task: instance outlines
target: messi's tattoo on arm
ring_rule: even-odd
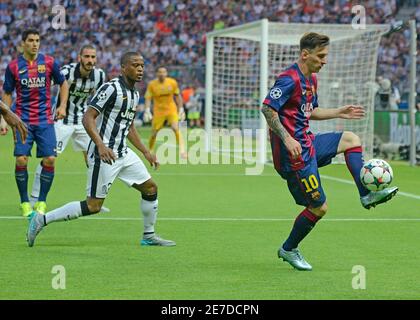
[[[273,132],[280,137],[280,139],[284,142],[287,137],[290,137],[290,135],[281,123],[277,112],[267,105],[263,104],[262,108],[261,110],[265,117],[268,124],[268,125]]]

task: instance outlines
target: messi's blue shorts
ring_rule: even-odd
[[[287,181],[288,187],[297,204],[307,207],[309,206],[316,208],[322,206],[326,200],[326,196],[322,187],[318,169],[320,167],[330,164],[332,160],[336,155],[339,142],[343,132],[329,132],[331,133],[316,134],[313,143],[316,155],[316,157],[311,158],[310,162],[306,164],[304,168],[296,171],[282,173],[281,176]]]
[[[48,124],[39,126],[35,125],[28,125],[28,135],[25,144],[23,144],[20,135],[18,131],[16,131],[16,139],[14,151],[14,156],[31,156],[31,152],[34,141],[37,145],[37,157],[39,158],[52,156],[56,156],[56,137],[55,133],[54,124]]]

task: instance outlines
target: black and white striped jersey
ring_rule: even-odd
[[[128,88],[122,76],[109,81],[101,86],[91,100],[88,106],[97,110],[100,114],[97,118],[97,129],[101,138],[105,145],[114,151],[115,155],[119,158],[123,157],[127,152],[127,147],[126,138],[136,113],[136,109],[139,101],[140,93],[135,89]],[[91,140],[88,150],[90,155],[94,154],[95,157],[99,157],[98,150]]]
[[[94,67],[87,78],[82,78],[80,71],[80,63],[72,63],[62,67],[61,72],[65,77],[69,85],[69,95],[67,103],[67,111],[66,116],[63,120],[63,124],[74,125],[78,125],[82,124],[82,118],[87,108],[89,97],[105,82],[105,73],[102,69]],[[57,99],[57,108],[60,103],[59,93]]]

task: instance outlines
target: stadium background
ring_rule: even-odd
[[[4,74],[5,67],[16,55],[16,49],[20,41],[20,31],[29,26],[40,28],[42,36],[41,51],[54,56],[61,65],[77,60],[78,49],[85,43],[94,43],[98,49],[98,66],[103,68],[110,79],[119,73],[119,58],[122,51],[135,48],[143,54],[146,60],[146,76],[144,84],[154,76],[154,69],[161,64],[167,66],[171,75],[179,80],[181,87],[194,85],[198,87],[204,87],[205,33],[215,29],[219,29],[267,18],[272,21],[307,23],[351,23],[353,16],[351,9],[358,1],[336,0],[279,0],[275,1],[265,0],[243,1],[191,0],[187,1],[125,0],[120,1],[108,0],[103,1],[69,0],[63,1],[37,0],[27,1],[5,0],[0,3],[0,74]],[[398,88],[402,97],[401,108],[407,108],[403,101],[407,100],[409,55],[409,35],[407,31],[393,34],[382,39],[378,57],[377,75],[390,80],[392,85]],[[401,19],[416,18],[418,33],[420,33],[420,3],[416,0],[370,0],[362,2],[366,9],[366,23],[392,23]],[[51,12],[53,4],[60,4],[66,8],[66,28],[62,30],[54,30],[50,24],[54,16]],[[417,91],[420,92],[420,81],[417,81]]]

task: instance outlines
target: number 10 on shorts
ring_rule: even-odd
[[[306,178],[301,179],[301,182],[305,185],[306,189],[306,193],[309,193],[315,190],[319,187],[319,183],[315,175],[313,175],[313,174],[309,176],[307,180]]]

